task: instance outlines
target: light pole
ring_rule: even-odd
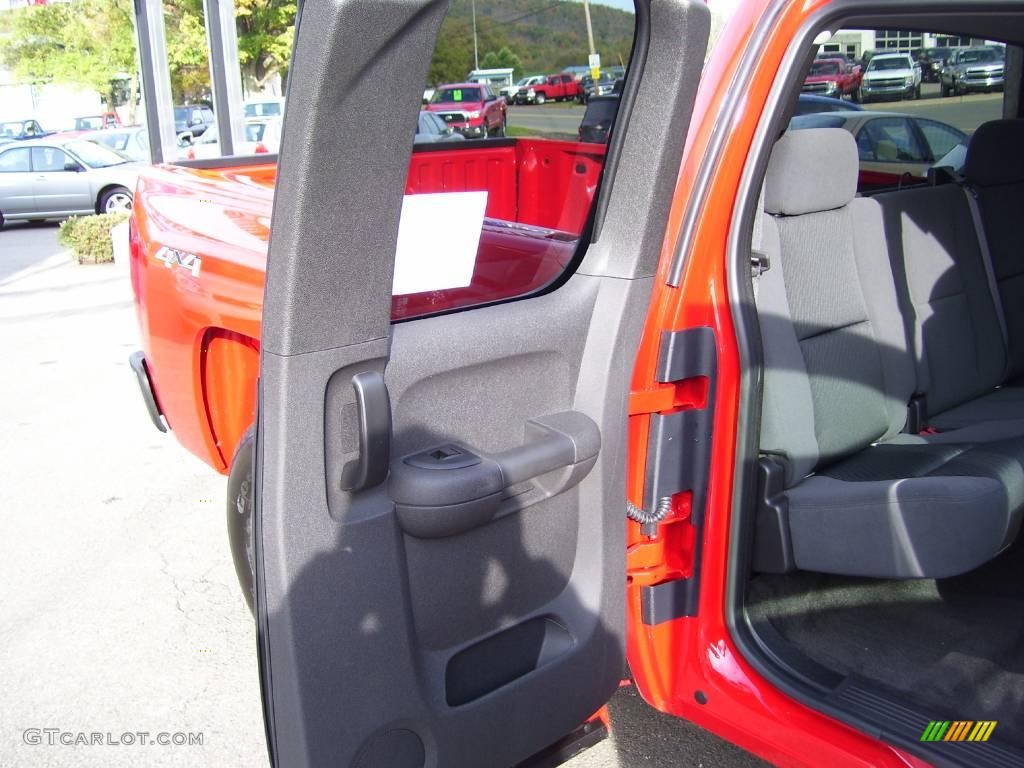
[[[596,53],[589,5],[589,0],[583,0],[584,9],[586,21],[589,47],[589,53],[592,55]]]
[[[474,45],[474,70],[479,70],[478,44],[477,35],[476,15],[475,10],[475,0],[472,0],[471,4],[472,6],[473,41]],[[588,13],[588,20],[589,18],[589,11]]]
[[[598,81],[600,74],[600,60],[595,48],[589,4],[589,0],[583,0],[584,9],[587,29],[589,48],[589,57],[588,62],[590,69],[590,74],[593,80]]]

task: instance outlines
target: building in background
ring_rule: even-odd
[[[868,51],[911,53],[920,49],[937,47],[979,45],[986,44],[986,40],[964,36],[954,36],[916,31],[898,30],[839,30],[825,43],[820,47],[820,52],[840,54],[849,59],[858,60]]]

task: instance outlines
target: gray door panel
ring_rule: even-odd
[[[550,294],[390,325],[393,258],[413,124],[444,4],[349,0],[338,5],[304,4],[292,65],[266,290],[257,439],[255,541],[259,646],[268,740],[277,766],[513,766],[570,732],[605,702],[617,686],[624,660],[626,424],[629,383],[661,239],[656,233],[673,191],[657,172],[678,166],[707,36],[708,18],[704,4],[660,3],[662,28],[634,59],[658,78],[658,88],[632,88],[637,127],[623,114],[612,151],[631,159],[646,144],[645,162],[618,167],[601,233],[576,273]],[[351,488],[370,456],[384,482]],[[389,82],[389,111],[378,110],[380,82]],[[637,13],[645,30],[651,29],[645,3]],[[652,152],[649,139],[674,134]]]

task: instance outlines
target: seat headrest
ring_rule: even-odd
[[[769,214],[792,216],[840,208],[852,201],[856,194],[859,168],[857,147],[852,134],[842,128],[816,128],[787,131],[776,143],[770,159],[765,182],[764,207]]]
[[[968,182],[981,186],[1005,184],[1024,181],[1024,120],[1016,119],[1004,119],[987,122],[979,126],[971,137],[968,145],[963,169],[963,173]]]

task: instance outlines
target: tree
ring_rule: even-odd
[[[5,44],[0,51],[0,59],[20,82],[36,85],[58,82],[90,88],[98,92],[107,108],[113,108],[112,80],[136,73],[134,31],[131,20],[132,9],[131,0],[77,0],[77,2],[28,7],[3,14],[0,30],[5,34]]]
[[[496,52],[492,51],[488,52],[481,61],[481,68],[486,69],[513,68],[513,77],[518,78],[522,73],[522,63],[519,57],[507,46],[503,46],[500,50]]]
[[[278,74],[285,78],[290,60],[295,30],[295,20],[298,3],[294,0],[235,0],[240,62],[246,88],[252,90],[262,90],[270,78]]]

